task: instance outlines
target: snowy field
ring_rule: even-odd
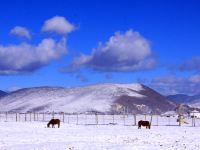
[[[145,128],[137,129],[137,126],[111,125],[75,125],[64,123],[61,124],[61,128],[46,128],[46,122],[0,122],[0,149],[3,150],[158,150],[162,149],[173,150],[200,150],[200,127],[180,126],[153,126],[150,130]]]

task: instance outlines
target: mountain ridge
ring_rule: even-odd
[[[27,112],[27,111],[36,112],[46,111],[65,112],[73,113],[74,112],[82,113],[89,112],[114,113],[124,113],[125,110],[129,113],[160,113],[171,110],[175,109],[175,103],[168,101],[168,99],[154,90],[142,84],[123,84],[103,83],[105,84],[100,84],[85,86],[69,88],[57,87],[48,87],[50,86],[27,88],[21,89],[10,93],[4,97],[0,98],[0,105],[3,106],[2,111]]]

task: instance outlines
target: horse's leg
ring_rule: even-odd
[[[60,128],[60,123],[58,123],[58,128]]]

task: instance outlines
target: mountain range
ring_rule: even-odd
[[[0,90],[0,98],[8,94],[8,93],[5,92]]]
[[[191,96],[184,94],[178,94],[174,95],[171,95],[167,96],[167,98],[174,102],[182,103],[187,105],[192,106],[190,107],[200,108],[200,95],[195,95]]]
[[[91,112],[108,113],[161,113],[172,110],[177,106],[174,102],[170,101],[166,97],[162,95],[150,88],[142,84],[115,84],[109,83],[107,84],[101,84],[79,87],[74,88],[52,87],[40,87],[26,88],[15,91],[1,97],[0,100],[1,111],[24,112],[56,112],[79,113],[89,113]]]

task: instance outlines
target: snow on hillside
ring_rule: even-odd
[[[200,110],[200,99],[195,100],[194,102],[187,104],[190,106],[195,108],[199,108]]]
[[[61,111],[68,112],[79,112],[94,111],[105,112],[110,111],[114,101],[119,97],[123,95],[140,98],[142,98],[146,96],[138,93],[143,90],[142,85],[138,84],[99,84],[101,85],[96,85],[74,88],[60,88],[44,87],[32,88],[22,89],[14,92],[0,99],[1,111],[17,111],[21,112],[32,111],[50,111],[63,112]]]

